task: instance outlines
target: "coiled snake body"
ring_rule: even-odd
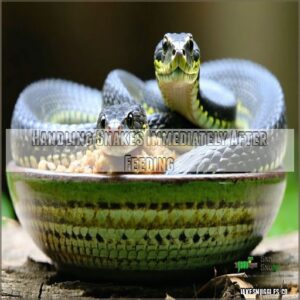
[[[154,55],[154,63],[157,82],[153,80],[144,82],[126,71],[114,70],[107,76],[102,92],[73,83],[60,80],[44,80],[28,86],[21,94],[15,107],[11,128],[71,131],[92,130],[96,128],[113,130],[143,128],[207,128],[218,129],[222,128],[261,129],[270,130],[268,147],[242,147],[238,137],[236,143],[226,142],[221,145],[205,145],[197,147],[180,156],[175,162],[174,168],[168,171],[169,174],[183,174],[188,173],[254,171],[275,168],[281,164],[285,146],[284,140],[279,142],[277,134],[271,130],[285,128],[285,106],[283,92],[277,79],[266,69],[249,61],[233,59],[226,59],[203,63],[200,72],[200,50],[190,33],[166,34],[156,47]],[[32,166],[43,156],[44,149],[37,147],[26,150],[23,141],[19,138],[13,148],[13,159],[21,165]],[[54,155],[68,157],[76,148],[68,152],[59,150]]]

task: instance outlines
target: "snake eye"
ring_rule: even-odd
[[[100,126],[100,128],[104,129],[106,126],[106,119],[105,115],[102,115],[99,120],[98,123]]]
[[[165,38],[164,37],[162,44],[163,50],[166,52],[168,49],[169,43],[167,39]]]
[[[127,125],[129,128],[133,128],[134,122],[133,114],[131,113],[129,113],[127,117]]]
[[[192,51],[194,46],[194,43],[192,39],[190,39],[188,43],[188,47],[190,51]]]
[[[155,55],[156,60],[161,61],[162,57],[162,51],[158,51]]]
[[[195,61],[198,61],[200,57],[200,55],[199,51],[194,51],[193,56]]]

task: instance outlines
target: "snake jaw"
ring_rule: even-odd
[[[176,56],[168,65],[160,61],[156,60],[154,62],[155,71],[156,77],[159,81],[162,80],[166,81],[173,80],[177,81],[182,80],[186,81],[190,83],[194,82],[197,79],[200,67],[200,60],[193,61],[190,65],[184,57]]]

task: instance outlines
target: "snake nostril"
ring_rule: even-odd
[[[184,56],[185,54],[185,50],[183,48],[182,53]]]
[[[176,50],[174,49],[173,48],[172,54],[175,55],[176,54]]]

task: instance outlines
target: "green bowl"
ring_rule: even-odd
[[[11,162],[7,169],[7,176],[10,192],[18,217],[35,242],[53,261],[59,270],[95,277],[119,278],[123,276],[141,279],[144,274],[166,274],[190,272],[222,264],[233,263],[250,252],[262,239],[267,232],[278,211],[285,189],[285,173],[279,170],[271,173],[170,176],[162,175],[93,175],[58,173],[18,167]]]

